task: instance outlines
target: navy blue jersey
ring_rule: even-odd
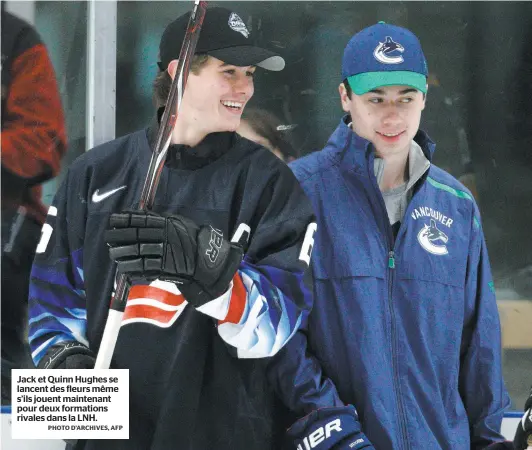
[[[96,441],[77,444],[77,448],[96,449],[277,449],[284,429],[274,421],[275,400],[265,380],[264,366],[293,335],[305,319],[313,302],[305,283],[315,227],[311,206],[290,169],[267,150],[233,133],[217,133],[208,136],[197,148],[171,146],[152,209],[159,214],[182,214],[200,225],[209,225],[222,231],[224,237],[244,242],[245,256],[227,294],[197,310],[186,302],[175,284],[157,280],[148,285],[136,285],[131,288],[111,367],[130,369],[130,441]],[[73,163],[50,208],[32,271],[30,290],[30,342],[34,360],[37,364],[51,347],[63,342],[79,341],[97,353],[104,329],[115,280],[115,271],[103,238],[110,214],[137,206],[151,156],[148,130],[142,130],[90,150]]]

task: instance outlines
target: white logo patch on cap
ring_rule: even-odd
[[[379,45],[375,49],[373,54],[375,58],[380,62],[386,64],[398,64],[404,61],[401,55],[404,51],[404,49],[402,45],[396,42],[389,36],[387,36],[384,42],[379,42]]]
[[[249,32],[246,26],[240,17],[235,13],[231,13],[230,18],[229,16],[228,24],[233,30],[241,33],[244,37],[248,38],[249,36]]]

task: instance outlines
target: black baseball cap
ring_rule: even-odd
[[[207,8],[195,54],[207,54],[229,64],[241,67],[254,65],[272,71],[281,71],[285,65],[284,59],[276,53],[269,50],[251,45],[249,40],[250,34],[245,24],[238,14],[222,7]],[[160,62],[158,64],[161,70],[166,70],[171,60],[178,59],[191,12],[181,16],[167,26],[162,36],[159,49]]]

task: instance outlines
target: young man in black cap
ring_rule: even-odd
[[[311,307],[311,297],[304,285],[315,229],[310,205],[288,167],[266,149],[235,134],[244,107],[253,94],[253,74],[256,67],[280,71],[285,64],[281,57],[267,50],[248,45],[249,32],[237,14],[222,8],[208,9],[153,207],[151,214],[136,211],[158,124],[94,148],[73,163],[49,213],[32,271],[30,302],[30,342],[35,363],[42,368],[91,368],[101,340],[115,279],[114,263],[133,282],[111,366],[130,369],[130,440],[77,442],[76,449],[181,449],[194,450],[277,449],[284,430],[276,427],[272,413],[275,401],[265,381],[264,367],[296,331]],[[160,44],[161,70],[155,89],[160,113],[170,78],[175,76],[178,55],[189,17],[185,14],[167,27]]]

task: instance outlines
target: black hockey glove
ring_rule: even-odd
[[[296,422],[288,431],[288,435],[294,443],[294,447],[298,449],[329,450],[376,450],[362,431],[355,408],[351,405],[342,407],[335,407],[318,409]]]
[[[110,256],[117,264],[117,270],[132,280],[150,281],[156,279],[178,283],[179,289],[189,303],[198,307],[222,295],[227,289],[243,258],[243,251],[241,247],[224,239],[221,232],[209,226],[198,227],[193,221],[180,215],[162,216],[151,212],[137,211],[127,211],[110,215],[110,230],[106,231],[105,240],[110,247]]]
[[[513,442],[515,450],[525,450],[528,446],[532,447],[532,388],[530,394],[530,395],[526,402],[524,407],[525,411],[523,416],[519,423]]]
[[[514,450],[514,447],[512,442],[508,441],[503,441],[495,443],[494,443],[485,448],[485,450]]]
[[[90,369],[94,368],[95,362],[95,356],[86,346],[78,342],[67,342],[52,346],[50,349],[39,362],[37,368],[42,369]]]

